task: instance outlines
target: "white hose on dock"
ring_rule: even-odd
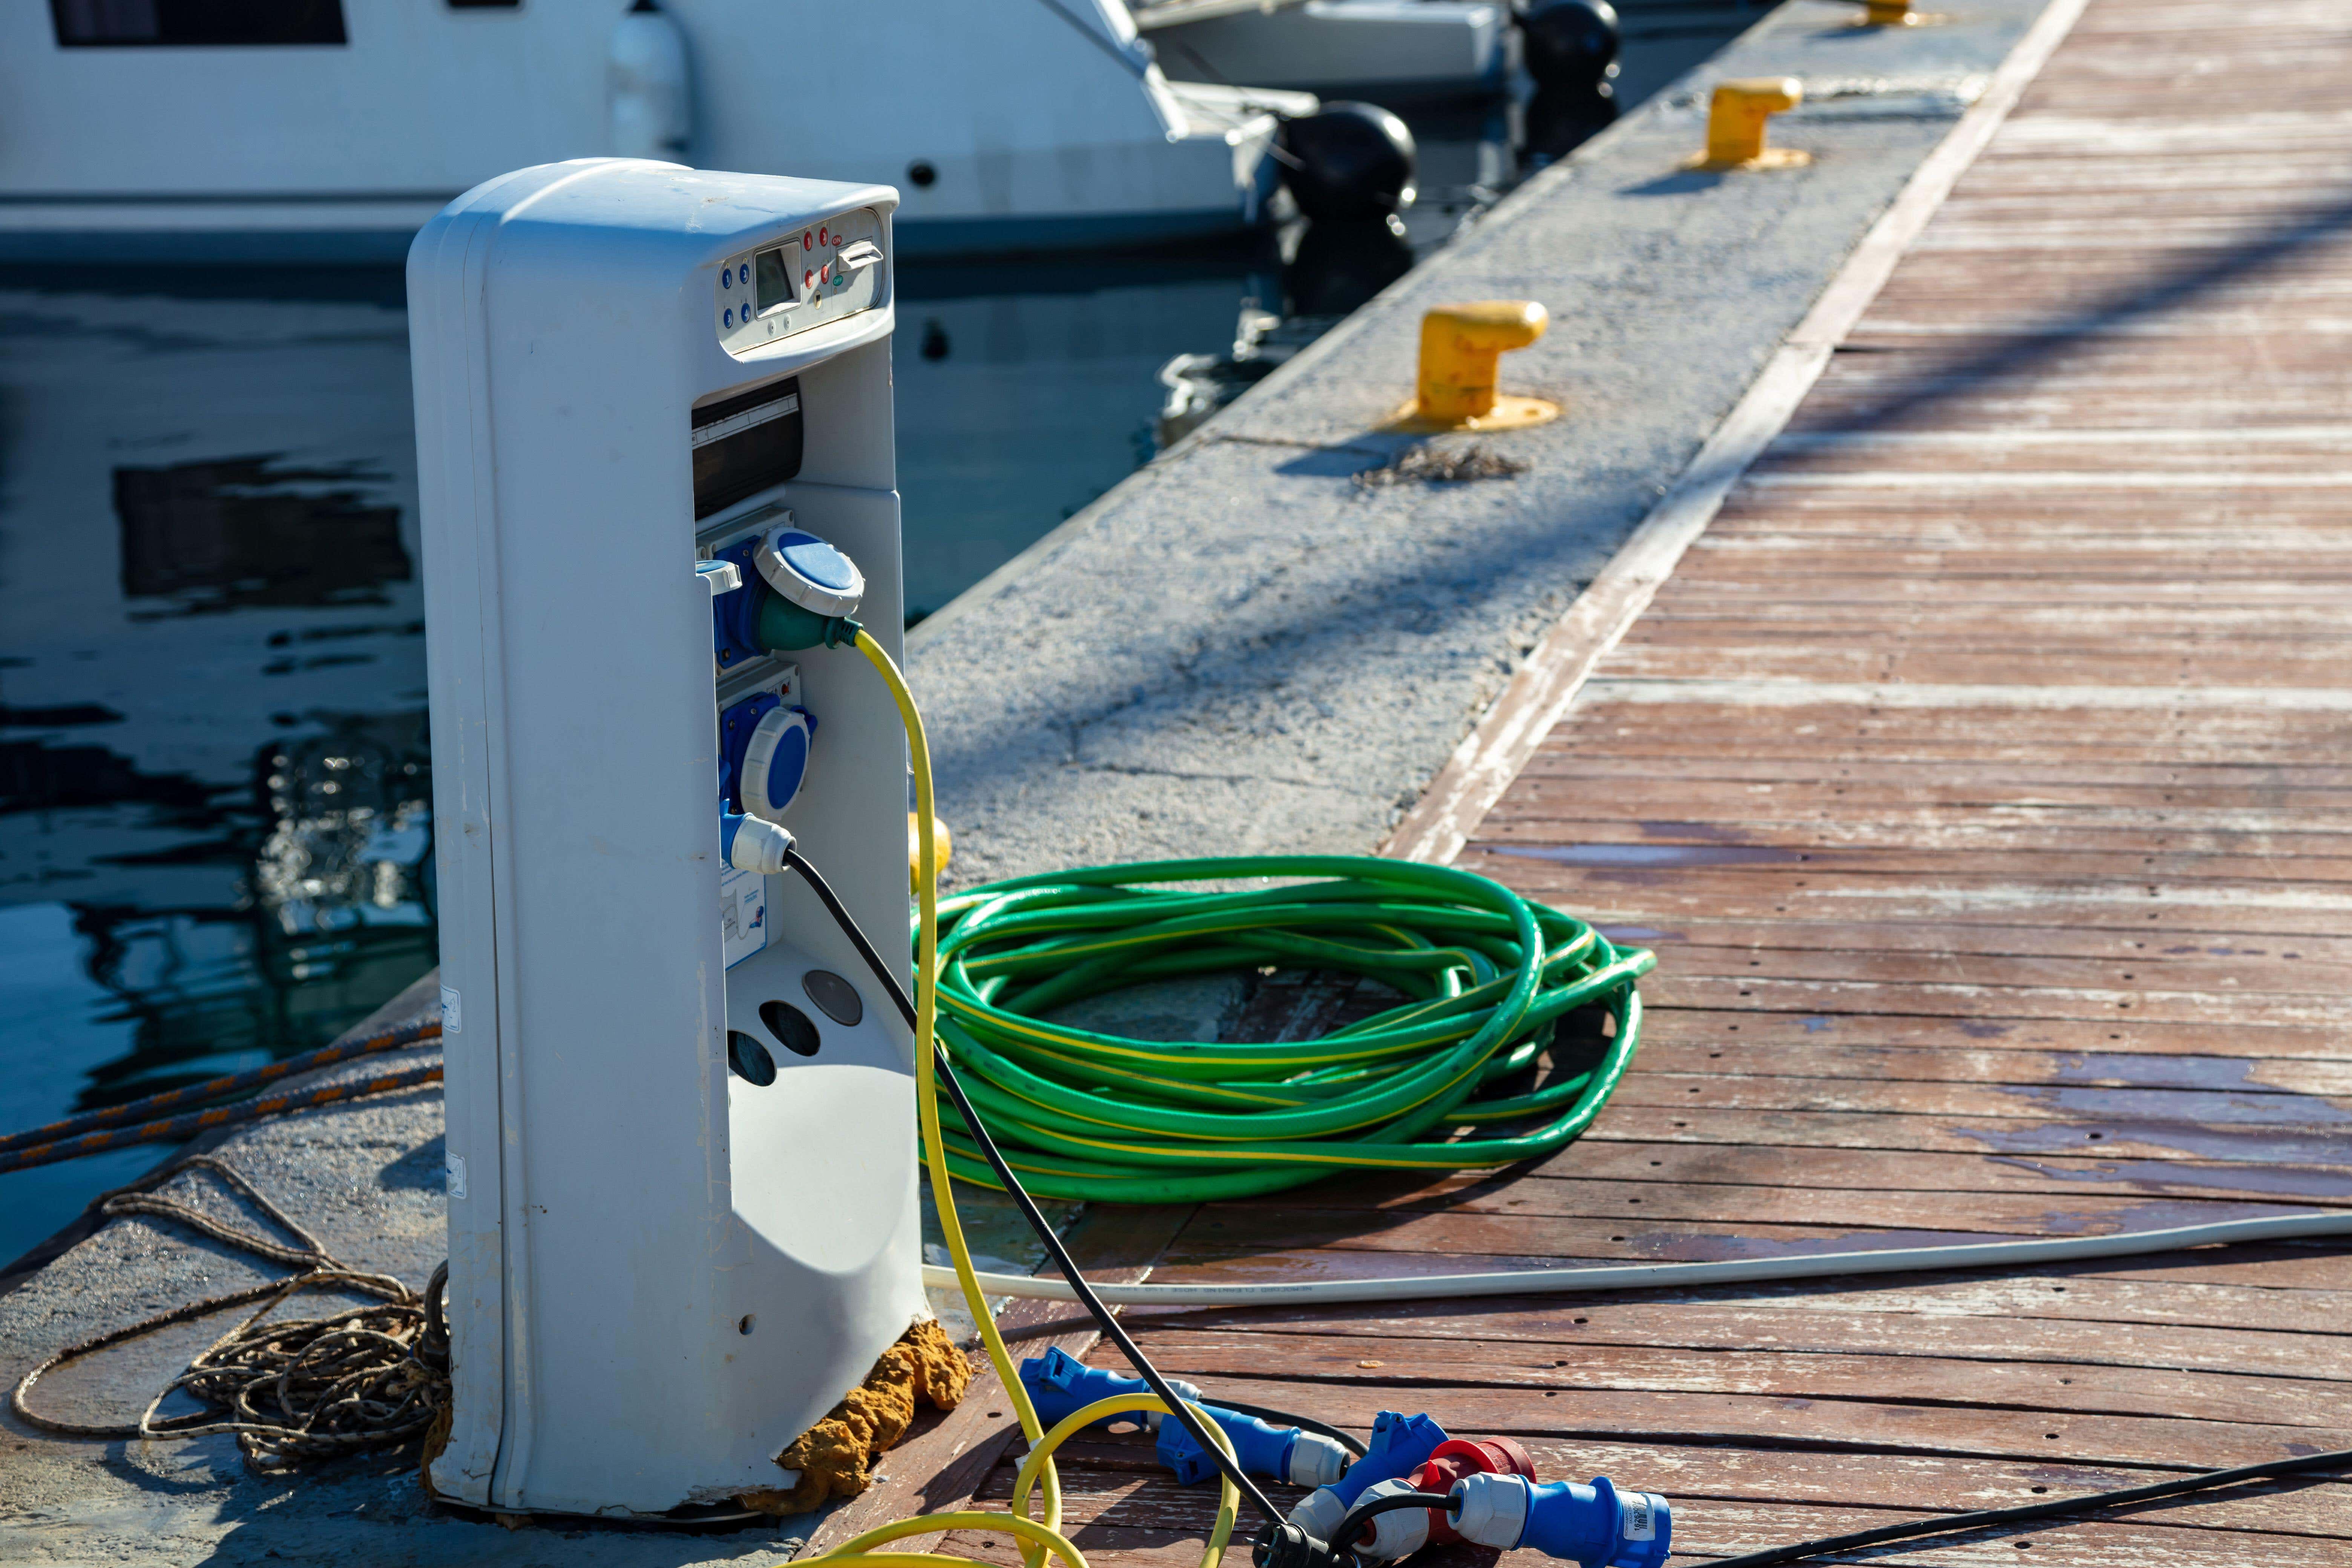
[[[2106,1235],[1741,1259],[1404,1277],[1213,1285],[1089,1282],[1107,1304],[1144,1306],[1256,1306],[1298,1302],[1328,1303],[1680,1288],[1987,1267],[2034,1266],[2158,1253],[2196,1247],[2352,1235],[2352,1211],[2310,1212]],[[978,1282],[987,1295],[1076,1301],[1071,1287],[1061,1279],[979,1272]],[[950,1288],[958,1282],[951,1268],[925,1265],[925,1284]]]

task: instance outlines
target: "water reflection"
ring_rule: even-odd
[[[1525,108],[1520,154],[1523,167],[1530,174],[1561,159],[1616,120],[1619,110],[1612,85],[1605,82],[1596,89],[1547,88],[1535,94]]]
[[[87,289],[81,278],[18,279],[0,300],[0,876],[11,962],[0,973],[0,1052],[10,1065],[0,1124],[16,1128],[321,1044],[430,963],[433,942],[421,845],[430,840],[404,316],[378,279],[348,298],[193,298]],[[0,1179],[0,1256],[12,1256],[65,1220],[105,1172],[78,1165]]]
[[[918,614],[933,610],[1126,477],[1155,452],[1154,419],[1161,397],[1156,374],[1171,356],[1229,338],[1238,312],[1270,293],[1254,247],[1185,258],[983,267],[911,263],[900,274],[900,327],[893,370],[898,428],[898,476],[907,537],[907,604]]]

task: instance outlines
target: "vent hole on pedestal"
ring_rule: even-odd
[[[788,1049],[802,1057],[814,1057],[820,1049],[821,1040],[817,1028],[805,1013],[791,1004],[781,1000],[771,1000],[761,1005],[759,1012],[761,1020],[779,1041]]]
[[[756,1037],[739,1030],[730,1030],[729,1034],[729,1066],[736,1075],[756,1087],[765,1087],[773,1083],[776,1076],[776,1067],[771,1052]]]

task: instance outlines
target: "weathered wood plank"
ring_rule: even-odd
[[[1523,856],[1492,856],[1475,849],[1465,862],[1558,908],[1633,933],[1672,926],[1679,915],[1693,912],[1738,918],[1865,916],[1872,919],[2011,925],[2020,921],[2157,933],[2168,942],[2273,939],[2286,951],[2301,951],[2293,937],[2341,931],[2352,911],[2352,891],[2319,889],[2294,882],[2258,883],[2163,878],[2051,882],[2021,876],[1949,870],[1903,878],[1812,869],[1803,878],[1787,877],[1777,865],[1671,866],[1655,868],[1637,864],[1564,865]],[[2265,1039],[2316,1038],[2313,1026],[2251,1016],[2239,1026],[2264,1031]],[[1628,933],[1628,942],[1659,940]]]
[[[2332,1292],[2352,1289],[2352,1251],[2242,1247],[2052,1268],[2010,1277],[2023,1301],[2063,1308],[2077,1291],[2070,1280],[2085,1278],[2242,1287],[2258,1293],[2228,1300],[2231,1310],[2244,1310],[2250,1327],[2316,1326],[2315,1331],[2341,1332],[2341,1319],[2329,1322],[2300,1316],[2305,1308],[2289,1301],[2275,1304],[2285,1316],[2273,1318],[2263,1306],[2267,1292],[2281,1296],[2295,1289]],[[1549,1270],[1590,1260],[1549,1255],[1460,1254],[1336,1247],[1169,1260],[1170,1277],[1207,1283],[1242,1280],[1436,1276],[1513,1268]],[[1712,1256],[1801,1255],[1802,1248],[1768,1246],[1755,1238],[1725,1237],[1712,1248],[1702,1246],[1708,1238],[1694,1235],[1682,1237],[1689,1251]],[[1818,1295],[1825,1288],[1817,1282],[1797,1287],[1726,1287],[1709,1295]],[[1899,1283],[1876,1285],[1879,1292],[1900,1292]],[[1604,1261],[1625,1262],[1622,1253]]]
[[[2352,1378],[2352,1345],[2345,1336],[2259,1331],[2236,1325],[2137,1322],[2125,1334],[2110,1320],[2033,1317],[2030,1338],[2021,1337],[2016,1314],[1986,1309],[1983,1295],[1963,1287],[1904,1293],[1912,1305],[1932,1299],[1942,1310],[1855,1310],[1835,1296],[1715,1300],[1690,1297],[1467,1310],[1434,1301],[1346,1316],[1331,1309],[1285,1308],[1238,1312],[1199,1311],[1139,1316],[1134,1331],[1146,1352],[1157,1358],[1164,1339],[1225,1333],[1238,1355],[1255,1346],[1260,1365],[1286,1373],[1286,1360],[1301,1344],[1349,1363],[1384,1352],[1355,1348],[1370,1340],[1407,1334],[1410,1342],[1453,1341],[1545,1353],[1542,1365],[1561,1358],[1577,1367],[1587,1347],[1619,1346],[1769,1352],[1786,1357],[1822,1353],[1958,1358],[1969,1363],[2011,1362],[2028,1350],[2041,1367],[2067,1364],[2198,1369],[2199,1376],[2249,1374],[2235,1394],[2258,1394],[2264,1377],[2301,1378],[2332,1385]],[[2144,1290],[2143,1286],[2077,1281],[2067,1299]],[[1405,1365],[1420,1352],[1402,1351],[1383,1358]],[[2331,1409],[2343,1409],[2339,1390]]]
[[[2051,1229],[1971,1230],[1955,1224],[1903,1226],[1866,1221],[1848,1226],[1804,1223],[1809,1205],[1801,1192],[1786,1191],[1778,1220],[1713,1216],[1690,1221],[1657,1220],[1640,1213],[1601,1218],[1530,1214],[1302,1209],[1286,1215],[1264,1210],[1211,1209],[1171,1246],[1166,1261],[1171,1268],[1333,1251],[1418,1257],[1441,1255],[1535,1260],[1484,1267],[1549,1267],[1565,1260],[1654,1261],[1792,1256],[1875,1248],[1956,1246],[2055,1234],[2103,1234],[2286,1212],[2247,1205],[2149,1203],[2143,1226],[2084,1223],[2067,1214],[2053,1215]]]
[[[1517,1404],[1587,1391],[1739,1394],[1763,1399],[1843,1400],[2082,1415],[2179,1416],[2256,1425],[2337,1427],[2347,1406],[2343,1382],[2306,1377],[1992,1357],[1948,1358],[1919,1352],[1886,1356],[1829,1350],[1691,1348],[1581,1342],[1545,1344],[1368,1334],[1333,1342],[1316,1337],[1156,1331],[1143,1348],[1162,1370],[1213,1387],[1266,1379],[1317,1385],[1291,1395],[1319,1409],[1347,1388],[1378,1397],[1400,1376],[1433,1390],[1433,1402],[1452,1403],[1467,1390],[1515,1399]],[[1107,1346],[1096,1361],[1131,1372]]]
[[[1701,1110],[1630,1105],[1612,1106],[1585,1137],[1595,1140],[1950,1152],[2027,1157],[2098,1152],[2108,1157],[2147,1161],[2195,1160],[2242,1163],[2268,1167],[2282,1164],[2341,1165],[2346,1163],[2347,1131],[2337,1123],[2302,1129],[2210,1127],[2194,1121],[2128,1122],[2095,1116],[2050,1119],[1908,1116],[1866,1111]]]
[[[1481,1299],[1475,1310],[1507,1325],[1525,1312],[1529,1322],[1547,1323],[1562,1313],[1577,1327],[1653,1304],[1709,1303],[1789,1314],[1814,1311],[1944,1318],[1987,1317],[2015,1324],[2071,1323],[2175,1327],[2303,1335],[2340,1335],[2346,1317],[2345,1282],[2323,1277],[2305,1288],[2271,1278],[2275,1263],[2218,1265],[2201,1261],[2171,1268],[2101,1268],[2089,1264],[2034,1274],[1937,1273],[1880,1279],[1849,1290],[1821,1281],[1706,1289]],[[1444,1274],[1496,1267],[1488,1260],[1458,1257],[1417,1258],[1327,1251],[1188,1266],[1181,1277],[1205,1282],[1288,1277],[1358,1278],[1392,1274]],[[1138,1321],[1148,1325],[1160,1318],[1200,1324],[1340,1321],[1349,1309],[1269,1307],[1250,1309],[1138,1309]],[[1388,1316],[1400,1322],[1469,1310],[1464,1304],[1439,1301],[1396,1306]]]
[[[1721,1036],[1694,1039],[1679,1035],[1679,1015],[1661,1011],[1643,1041],[1641,1059],[1646,1073],[1847,1079],[1996,1085],[2221,1090],[2236,1093],[2282,1092],[2341,1096],[2352,1094],[2352,1061],[2271,1059],[2251,1057],[2163,1055],[2106,1051],[2063,1054],[2020,1048],[1927,1049],[1811,1041],[1727,1050]],[[2252,1042],[2232,1040],[2242,1049]]]
[[[1401,1194],[1386,1203],[1376,1200],[1402,1185],[1325,1183],[1267,1199],[1218,1205],[1198,1224],[1227,1224],[1233,1215],[1271,1215],[1268,1225],[1290,1227],[1281,1246],[1309,1246],[1315,1232],[1343,1228],[1352,1234],[1368,1234],[1377,1226],[1370,1211],[1601,1221],[1612,1235],[1626,1223],[1782,1225],[1801,1215],[1806,1223],[1827,1227],[2013,1236],[2100,1235],[2352,1204],[2352,1192],[2329,1198],[2275,1203],[2218,1204],[2208,1192],[2176,1200],[2083,1193],[1985,1194],[1965,1190],[1969,1177],[1951,1158],[1932,1156],[1955,1177],[1956,1186],[1940,1190],[1823,1189],[1802,1181],[1811,1161],[1791,1153],[1786,1172],[1799,1185],[1680,1184],[1512,1173],[1482,1192],[1467,1185]],[[2352,1163],[2327,1173],[2338,1187],[2352,1187]]]
[[[1916,1193],[1961,1201],[1977,1194],[2039,1194],[2074,1199],[2121,1194],[2292,1202],[2334,1207],[2352,1198],[2352,1168],[2342,1165],[2264,1165],[2180,1160],[2156,1161],[2046,1156],[2029,1158],[1967,1153],[1756,1145],[1725,1146],[1593,1140],[1577,1142],[1541,1163],[1489,1173],[1460,1173],[1428,1182],[1411,1173],[1371,1173],[1303,1187],[1260,1202],[1297,1206],[1454,1207],[1487,1211],[1569,1201],[1550,1197],[1548,1182],[1622,1182],[1634,1194],[1645,1184],[1729,1188],[1759,1187],[1796,1188],[1836,1203],[1838,1193]]]

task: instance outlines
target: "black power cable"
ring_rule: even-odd
[[[1264,1515],[1271,1527],[1281,1527],[1285,1518],[1259,1487],[1225,1451],[1188,1403],[1178,1394],[1096,1294],[1054,1230],[1006,1163],[953,1073],[946,1049],[933,1042],[935,1069],[1002,1185],[1012,1197],[1087,1311],[1218,1468]],[[919,1016],[912,1000],[826,881],[795,849],[787,853],[785,864],[807,883],[858,951],[866,965],[885,986],[911,1030]]]
[[[2192,1475],[2172,1480],[2017,1507],[1969,1512],[1896,1524],[1717,1560],[1709,1568],[1755,1568],[1805,1560],[1889,1542],[1928,1535],[1972,1531],[1999,1525],[2026,1522],[2296,1473],[2352,1468],[2352,1448]]]
[[[1190,1404],[1178,1394],[1095,1293],[994,1145],[953,1073],[945,1048],[935,1047],[935,1069],[1006,1191],[1012,1194],[1075,1291],[1100,1326],[1191,1436],[1274,1527],[1284,1523],[1284,1516],[1264,1492],[1227,1453]]]

